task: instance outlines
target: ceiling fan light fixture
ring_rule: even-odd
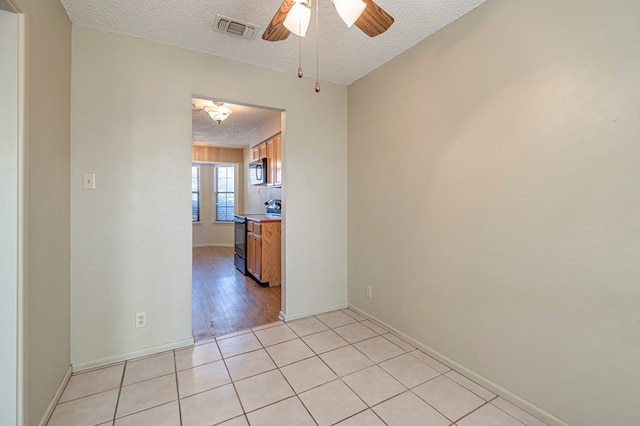
[[[310,22],[311,12],[310,6],[307,2],[297,1],[294,0],[294,3],[287,15],[283,23],[284,26],[291,32],[299,36],[304,37],[308,28]]]
[[[214,102],[215,106],[214,107],[206,106],[204,107],[204,111],[208,113],[211,118],[219,124],[220,124],[230,116],[233,112],[230,108],[223,106],[225,104],[221,102]]]
[[[353,25],[363,13],[367,5],[364,1],[360,0],[333,0],[334,7],[341,18],[349,28]]]

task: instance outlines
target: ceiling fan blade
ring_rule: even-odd
[[[370,37],[374,37],[383,33],[393,24],[394,18],[381,8],[372,0],[364,0],[367,6],[362,14],[355,23],[355,25]]]
[[[293,4],[293,0],[284,0],[282,4],[265,30],[262,36],[262,39],[274,42],[284,40],[289,36],[290,32],[283,24],[285,19]]]

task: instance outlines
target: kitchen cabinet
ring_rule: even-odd
[[[262,240],[261,236],[253,233],[247,233],[247,271],[259,281],[261,282],[262,274]]]
[[[253,147],[251,153],[252,161],[257,161],[267,157],[267,173],[267,186],[281,187],[282,183],[282,161],[281,157],[282,153],[281,140],[281,134],[277,134],[271,138]]]
[[[267,157],[267,149],[266,142],[262,142],[252,148],[252,161],[257,161]]]
[[[268,185],[276,187],[280,187],[282,184],[282,172],[281,149],[281,135],[279,134],[267,141],[267,153],[269,173],[268,180]]]
[[[262,158],[260,152],[260,145],[256,145],[256,146],[252,148],[252,161],[257,161],[261,159]],[[266,152],[265,153],[266,155]]]
[[[277,286],[281,286],[281,221],[278,219],[264,219],[247,216],[247,270],[260,284],[271,287]]]

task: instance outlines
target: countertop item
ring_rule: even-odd
[[[246,215],[247,220],[251,220],[257,222],[263,223],[274,222],[281,222],[281,216],[279,215],[266,214],[262,215]]]

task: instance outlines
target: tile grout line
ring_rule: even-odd
[[[512,415],[494,404],[493,405],[493,401],[497,400],[500,396],[499,395],[495,395],[495,397],[488,401],[487,402],[497,409],[521,423],[525,426],[528,426],[528,424]]]
[[[243,414],[247,420],[248,422],[248,418],[246,416],[246,412],[243,405],[233,379],[230,372],[225,358],[221,349],[217,338],[216,337],[215,341],[221,356],[221,358],[223,362],[228,375],[231,382],[229,383],[233,386],[234,392],[239,403]],[[257,339],[255,335],[253,336]],[[253,333],[253,331],[250,332]]]
[[[387,424],[372,408],[383,403],[397,396],[396,394],[371,406],[367,402],[363,400],[361,396],[344,381],[344,377],[357,373],[371,367],[376,366],[386,373],[389,374],[376,362],[357,348],[354,343],[357,343],[375,338],[383,335],[365,325],[363,325],[377,335],[372,337],[355,342],[350,342],[334,330],[338,328],[350,325],[360,323],[367,319],[357,320],[346,313],[344,314],[357,321],[337,326],[332,328],[320,319],[316,318],[342,339],[346,341],[347,345],[326,351],[321,353],[317,353],[310,348],[323,363],[336,375],[337,379],[335,379],[304,391],[306,392],[337,380],[339,380],[364,404],[366,408],[336,422],[337,424],[362,413],[369,410],[386,425]],[[333,370],[320,355],[344,348],[352,346],[358,352],[374,364],[354,371],[344,376],[340,376],[337,372]],[[398,381],[395,377],[390,376],[405,389],[401,394],[411,389]],[[405,353],[389,358],[388,360],[401,356],[410,352],[398,347]],[[395,344],[387,339],[391,344]]]
[[[263,347],[263,348],[268,355],[276,366],[276,368],[280,373],[283,377],[292,390],[293,390],[294,394],[302,404],[305,409],[309,414],[314,422],[318,424],[315,418],[301,399],[299,394],[311,391],[311,390],[316,389],[322,386],[335,381],[340,381],[349,389],[354,393],[359,400],[363,403],[366,408],[353,414],[352,415],[338,421],[336,424],[350,418],[362,413],[372,408],[345,382],[342,377],[327,364],[325,360],[321,358],[321,355],[332,351],[350,346],[357,350],[353,344],[349,342],[333,330],[337,328],[353,324],[359,322],[359,321],[352,322],[347,324],[340,325],[333,328],[327,324],[323,322],[318,318],[315,318],[319,321],[327,327],[328,327],[328,330],[324,330],[320,332],[324,332],[330,330],[332,331],[341,338],[347,342],[347,345],[337,348],[320,353],[316,353],[307,343],[307,342],[302,339],[302,337],[298,337],[315,355],[313,356],[318,358],[329,370],[335,374],[336,378],[327,382],[318,385],[311,388],[307,389],[302,392],[298,393],[291,385],[289,381],[286,377],[281,371],[281,367],[276,364],[271,355],[268,351],[267,348],[257,336],[256,337]],[[259,410],[264,408],[278,403],[292,397],[288,397],[281,400],[268,404],[264,406],[251,411],[252,412]],[[314,357],[309,357],[311,358],[306,358],[302,360],[283,366],[284,367],[298,363],[308,359],[313,358]],[[361,371],[367,368],[372,367],[370,366],[357,370],[349,374],[352,374],[356,372]],[[274,346],[278,344],[288,342],[284,341],[270,346]],[[249,377],[254,377],[260,374],[265,374],[263,372]],[[374,363],[373,365],[379,365],[372,360],[369,360]],[[400,384],[406,389],[408,389],[401,382]],[[378,335],[371,338],[377,337],[382,335],[377,334]],[[369,359],[365,354],[362,355]],[[376,333],[378,333],[374,330],[371,330]],[[293,331],[289,326],[288,328]],[[376,413],[373,413],[378,417]],[[366,338],[362,341],[367,340]],[[275,371],[273,370],[267,370],[270,371]],[[291,339],[290,341],[296,339]],[[387,399],[391,399],[392,397]],[[381,401],[381,403],[385,401]]]
[[[492,397],[487,399],[447,375],[452,372],[457,374],[479,387],[478,391],[484,388],[454,369],[449,368],[446,372],[442,372],[416,356],[414,352],[424,354],[421,350],[410,345],[401,346],[387,337],[393,336],[403,342],[402,338],[381,327],[384,333],[375,330],[362,323],[369,320],[366,318],[359,320],[344,312],[344,310],[338,310],[345,315],[351,318],[352,322],[331,327],[315,315],[307,318],[313,318],[327,329],[314,332],[303,336],[299,334],[285,321],[274,323],[266,327],[255,330],[251,328],[244,333],[229,338],[229,339],[252,335],[257,341],[260,346],[256,349],[226,357],[222,353],[220,342],[226,340],[215,337],[199,345],[194,344],[190,347],[191,351],[200,346],[204,346],[215,343],[218,353],[228,375],[243,414],[221,421],[223,423],[241,416],[249,423],[248,414],[252,413],[294,397],[304,408],[314,423],[318,422],[303,401],[300,395],[335,381],[339,380],[364,404],[365,408],[338,421],[338,423],[359,415],[368,410],[384,423],[388,424],[374,410],[374,408],[398,396],[408,392],[412,394],[454,425],[464,419],[489,405],[511,418],[521,425],[528,426],[530,422],[518,418],[493,403],[500,397],[492,393]],[[479,406],[465,414],[456,420],[451,420],[428,401],[419,396],[414,390],[418,387],[442,377],[443,376],[480,398],[483,402]],[[236,382],[249,379],[273,371],[278,371],[292,391],[292,395],[270,403],[247,412],[241,399],[236,386]],[[375,366],[387,374],[402,386],[403,391],[370,406],[344,379],[349,376]],[[323,365],[337,377],[301,392],[296,391],[282,370],[287,367],[303,362],[313,358],[318,358]],[[434,370],[437,375],[412,387],[407,386],[379,364],[399,358],[407,354]],[[104,366],[80,373],[79,375],[113,367],[122,364],[123,368],[119,386],[109,389],[66,401],[57,405],[78,400],[105,392],[118,389],[114,412],[110,424],[115,425],[124,386],[124,382],[130,363],[163,355],[170,351],[173,358],[174,376],[178,405],[180,425],[183,424],[181,408],[181,396],[179,385],[177,362],[177,349],[172,350],[137,358],[119,363]],[[275,367],[262,372],[236,380],[232,378],[226,360],[248,354],[262,349]],[[373,364],[357,369],[341,376],[322,357],[323,355],[348,347],[353,348]],[[312,355],[284,365],[279,366],[268,349],[283,344],[299,340],[308,349]],[[400,349],[401,353],[376,362],[355,345],[378,337],[382,337],[383,341]],[[308,345],[304,338],[330,331],[347,343],[345,345],[318,353]],[[344,338],[336,329],[360,324],[377,334],[362,340],[355,340],[351,341]],[[296,337],[278,341],[281,336],[277,334],[276,343],[266,345],[258,336],[261,332],[283,326]],[[168,376],[170,373],[128,384],[127,386],[139,384]],[[214,360],[191,366],[183,371],[191,370],[217,362],[219,360]],[[157,408],[167,403],[157,405],[123,416],[123,418]],[[189,397],[225,386],[229,383],[203,390],[194,394]],[[269,344],[269,337],[264,341]]]
[[[462,420],[481,409],[482,407],[486,406],[490,402],[485,400],[484,403],[467,413],[452,423],[456,423],[461,420]]]
[[[117,386],[88,394],[63,401],[58,401],[55,407],[85,398],[98,395],[107,392],[118,389],[120,385]],[[97,371],[114,367],[125,363],[120,361],[119,363],[107,365],[105,366],[78,373],[72,374],[71,377],[80,377],[85,374]],[[61,399],[64,394],[69,386],[69,383],[67,383],[64,390],[61,395]]]
[[[118,395],[116,401],[116,405],[114,411],[112,423],[112,425],[115,425],[116,417],[122,391],[122,389],[128,361],[125,361],[121,378],[120,385],[118,389]]]
[[[176,350],[173,350],[174,372],[175,376],[176,390],[178,409],[179,418],[180,426],[183,424],[182,417],[180,398],[179,382],[176,355]]]
[[[281,370],[281,368],[275,361],[272,356],[264,345],[263,346],[265,351],[272,361],[276,367],[278,371],[282,376],[287,384],[291,389],[294,393],[293,397],[297,398],[297,399],[304,408],[309,415],[313,422],[317,425],[319,425],[318,421],[315,418],[304,403],[300,397],[299,394],[293,387],[285,375]],[[313,352],[313,350],[308,346],[304,340],[300,337],[285,323],[288,329],[292,331],[297,337],[301,341]],[[260,408],[261,409],[271,405],[276,404],[287,399],[292,397],[289,397]],[[284,341],[270,346],[275,346],[281,343],[288,342]],[[289,341],[295,340],[294,338]],[[305,359],[310,359],[309,357]],[[291,363],[291,365],[296,363]]]
[[[321,354],[316,354],[320,359],[329,369],[335,373],[339,380],[359,398],[364,404],[366,408],[336,423],[336,424],[363,412],[369,410],[384,423],[387,424],[375,411],[373,408],[386,402],[406,392],[410,392],[422,401],[422,399],[412,391],[413,388],[410,388],[402,383],[378,364],[409,354],[410,351],[404,349],[388,339],[385,338],[386,341],[399,348],[403,353],[397,355],[387,359],[377,362],[372,359],[356,347],[355,344],[361,342],[374,339],[378,337],[383,337],[391,332],[381,334],[371,328],[367,327],[368,329],[373,331],[377,335],[372,337],[355,342],[351,342],[347,341],[348,345],[325,352],[323,354],[346,347],[350,346],[360,353],[373,363],[373,365],[356,370],[344,376],[339,375],[322,359]],[[376,366],[384,372],[392,377],[392,379],[401,385],[404,390],[400,393],[389,397],[373,405],[369,405],[366,401],[364,401],[360,395],[344,381],[344,377],[357,373],[373,366]],[[329,329],[345,340],[339,333],[335,332],[335,328],[343,327],[355,323],[349,323]],[[433,370],[440,374],[418,385],[414,386],[414,388],[418,386],[443,375],[443,373]],[[450,421],[450,419],[432,406],[428,402],[423,401],[428,405],[434,409],[446,419]],[[357,321],[356,323],[364,322],[362,321]],[[413,348],[414,351],[417,348]]]

